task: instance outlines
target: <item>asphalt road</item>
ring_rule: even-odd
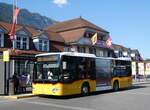
[[[118,92],[114,92],[108,91],[95,93],[85,97],[76,96],[64,98],[64,97],[59,98],[57,97],[37,97],[25,99],[14,100],[0,99],[0,110],[150,110],[150,84],[143,84],[141,85],[137,85],[128,90],[122,90]]]

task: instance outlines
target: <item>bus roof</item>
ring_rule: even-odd
[[[131,60],[131,58],[127,57],[120,57],[115,59],[120,60],[132,61]]]
[[[60,56],[64,55],[68,56],[72,56],[85,57],[95,58],[97,57],[93,54],[84,53],[72,52],[56,52],[52,53],[48,53],[40,54],[36,55],[36,57],[44,56],[55,55],[62,55]]]
[[[37,54],[36,57],[45,56],[54,55],[58,55],[63,56],[61,55],[71,56],[84,57],[94,58],[101,59],[115,60],[122,60],[127,61],[131,61],[131,58],[123,57],[116,58],[110,57],[96,57],[95,54],[84,53],[72,52],[51,52],[51,53]]]
[[[120,60],[127,61],[131,61],[131,58],[123,57],[116,58],[110,57],[97,57],[95,58],[99,59],[97,58],[102,59],[115,60]]]

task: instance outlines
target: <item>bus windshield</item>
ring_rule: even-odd
[[[37,82],[41,81],[44,82],[42,81],[49,82],[55,82],[59,80],[59,66],[60,62],[59,64],[60,60],[59,55],[51,55],[47,56],[37,57],[36,72],[36,76],[35,74],[36,78],[35,76],[35,81],[39,81]]]

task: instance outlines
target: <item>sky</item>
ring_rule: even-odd
[[[150,45],[149,47],[150,41],[150,0],[18,0],[18,6],[21,8],[25,8],[34,13],[40,13],[41,15],[49,17],[58,21],[63,21],[71,19],[78,18],[81,16],[85,19],[93,23],[98,26],[103,28],[109,32],[111,37],[113,41],[113,43],[122,45],[126,47],[134,49],[138,49],[141,54],[144,58],[150,58]],[[13,0],[0,0],[0,2],[3,2],[11,4],[13,3]]]

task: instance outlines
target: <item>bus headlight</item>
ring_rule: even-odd
[[[61,89],[57,87],[51,90],[53,91],[51,92],[55,93],[59,91]]]

